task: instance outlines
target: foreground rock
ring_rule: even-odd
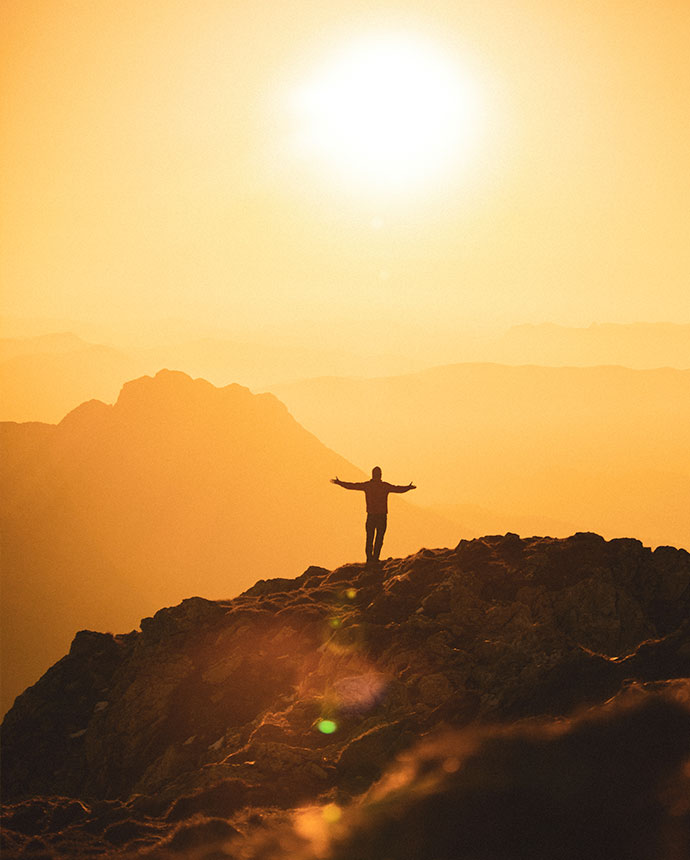
[[[240,838],[258,856],[301,855],[317,850],[288,820],[292,809],[316,804],[326,811],[334,856],[373,857],[356,840],[372,846],[397,817],[379,800],[371,817],[356,798],[398,762],[422,760],[433,744],[449,743],[426,768],[421,793],[412,767],[395,783],[410,789],[399,801],[411,821],[429,821],[451,802],[467,840],[475,820],[478,843],[462,843],[468,857],[513,857],[506,842],[485,855],[478,852],[483,820],[477,813],[494,760],[469,757],[469,749],[492,749],[490,737],[503,737],[500,756],[508,794],[553,793],[561,783],[564,808],[601,783],[595,777],[602,744],[597,725],[608,725],[616,761],[638,771],[650,757],[659,763],[634,802],[655,808],[665,843],[682,844],[690,801],[679,773],[688,751],[687,686],[681,679],[690,677],[690,555],[665,546],[652,552],[633,540],[606,541],[591,533],[560,540],[507,535],[461,542],[456,549],[428,550],[374,567],[350,564],[332,571],[312,567],[296,579],[263,580],[232,601],[214,602],[193,598],[142,621],[140,632],[119,636],[81,631],[66,656],[18,699],[2,725],[5,851],[9,857],[31,851],[66,857],[97,853],[221,854]],[[505,732],[484,727],[517,725],[516,746],[531,764],[516,783]],[[557,741],[546,723],[555,721],[565,739],[570,724],[562,718],[581,708],[593,709],[584,729],[572,728],[574,741]],[[640,723],[673,740],[668,755],[647,731],[629,729],[637,740],[626,748],[626,726]],[[533,762],[543,753],[569,765],[560,784],[555,763],[547,775]],[[430,741],[441,731],[464,729],[460,740]],[[625,704],[597,718],[597,708],[613,697]],[[258,824],[276,820],[277,842]],[[450,844],[461,845],[459,832],[441,830]],[[403,836],[395,857],[426,855],[405,853]],[[545,813],[530,808],[519,813],[537,818]],[[572,762],[580,756],[581,768],[573,777]],[[422,752],[408,752],[424,737]],[[450,856],[437,845],[433,857]]]

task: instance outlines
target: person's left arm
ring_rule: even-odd
[[[389,485],[390,488],[390,492],[399,493],[404,493],[416,489],[416,486],[411,482],[407,485]]]

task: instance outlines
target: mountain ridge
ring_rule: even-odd
[[[261,330],[247,340],[229,332],[202,333],[193,326],[160,321],[135,334],[68,321],[29,325],[29,330],[49,332],[35,337],[0,338],[2,420],[59,420],[74,403],[93,398],[112,401],[125,380],[172,365],[194,376],[201,376],[220,386],[234,380],[258,391],[320,375],[379,377],[415,372],[431,365],[440,366],[452,363],[499,363],[507,365],[560,366],[624,366],[637,369],[666,368],[690,369],[690,325],[678,323],[595,324],[579,328],[548,323],[511,326],[501,334],[440,330],[419,340],[419,329],[404,330],[387,344],[381,341],[382,331],[390,321],[370,322],[370,334],[362,336],[362,320],[349,330],[336,325],[338,338],[332,328],[327,339],[316,333]],[[373,343],[389,354],[362,352],[362,344]],[[8,330],[26,332],[26,327],[9,324]],[[54,326],[71,327],[74,331],[48,331]]]

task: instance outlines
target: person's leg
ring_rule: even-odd
[[[375,540],[373,550],[373,558],[378,561],[380,557],[383,541],[387,526],[387,519],[386,515],[382,515],[377,518]]]
[[[374,554],[374,537],[376,525],[375,518],[371,514],[367,516],[366,523],[366,555],[367,561],[372,561]]]

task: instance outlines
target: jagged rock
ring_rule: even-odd
[[[279,578],[260,582],[232,601],[216,602],[193,597],[142,621],[141,631],[121,636],[80,631],[67,655],[19,698],[2,725],[3,771],[8,854],[29,850],[28,840],[40,838],[45,852],[67,838],[75,856],[85,849],[131,851],[153,845],[172,854],[217,828],[225,840],[252,827],[242,817],[249,809],[282,808],[361,793],[422,735],[443,727],[564,717],[575,709],[603,703],[638,679],[649,691],[690,673],[690,555],[667,547],[652,552],[633,540],[605,541],[596,535],[579,534],[567,539],[528,538],[511,534],[461,542],[455,549],[426,550],[376,566],[349,564],[330,572],[313,566],[294,580]],[[177,822],[204,815],[206,823],[175,831]],[[211,822],[230,818],[229,830]]]
[[[340,790],[351,791],[363,790],[380,777],[385,766],[392,761],[396,753],[410,745],[415,737],[409,726],[396,722],[377,725],[352,738],[336,759]]]
[[[247,801],[250,795],[250,788],[246,782],[236,779],[226,779],[207,789],[199,791],[191,795],[183,795],[174,802],[166,817],[166,821],[177,822],[199,814],[228,817],[242,807]]]
[[[227,844],[232,838],[238,835],[238,831],[225,820],[216,818],[198,820],[192,824],[182,825],[177,829],[163,847],[178,856],[190,856],[190,852],[202,851],[204,856],[213,856],[211,852],[214,847],[220,847]]]

